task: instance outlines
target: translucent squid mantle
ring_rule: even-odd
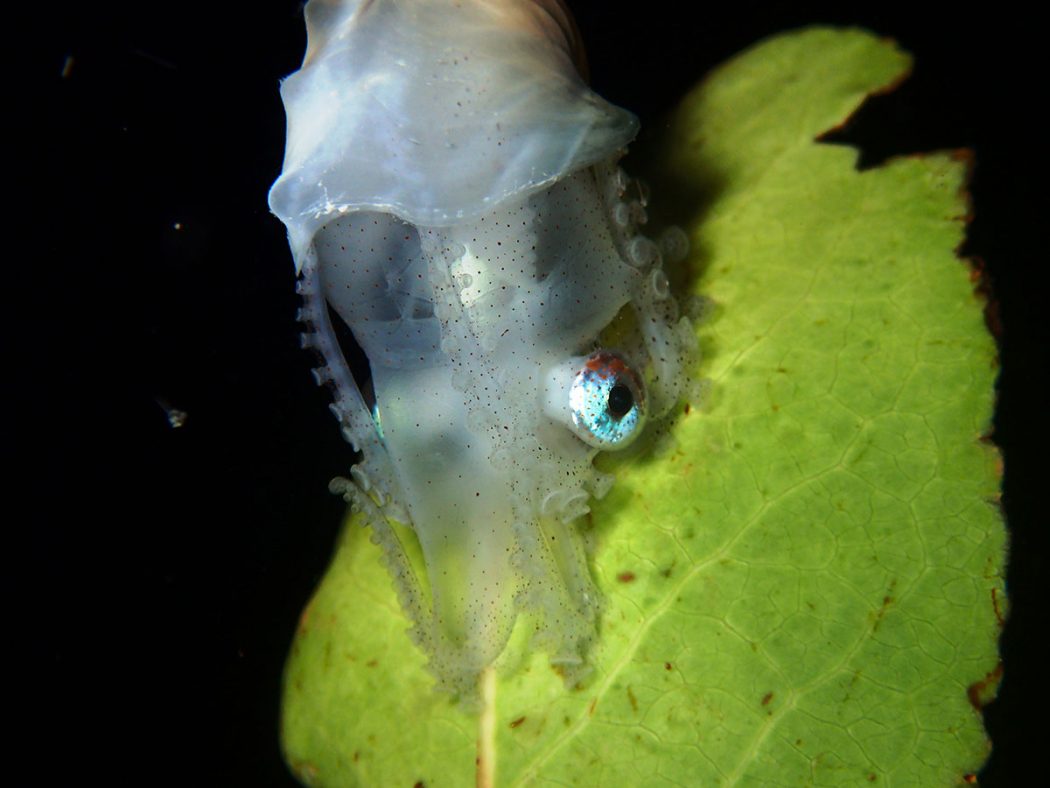
[[[614,481],[592,466],[597,452],[622,448],[677,401],[695,336],[680,314],[661,266],[685,252],[684,234],[672,230],[654,242],[638,231],[646,221],[646,190],[616,166],[638,129],[636,118],[593,94],[577,72],[581,51],[570,16],[558,1],[311,0],[305,8],[309,42],[303,67],[281,83],[289,130],[283,171],[270,192],[270,207],[287,227],[303,300],[304,343],[324,359],[314,375],[335,390],[333,412],[360,461],[331,486],[362,514],[383,552],[417,642],[442,690],[473,694],[478,674],[500,655],[519,616],[529,617],[534,642],[572,681],[584,673],[600,607],[579,520]],[[368,358],[371,381],[363,390],[353,381],[331,322],[343,320]],[[614,349],[601,346],[601,333],[622,312],[635,328]]]

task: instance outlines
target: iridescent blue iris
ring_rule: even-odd
[[[621,356],[607,351],[600,351],[589,357],[573,381],[569,392],[571,416],[578,436],[591,446],[605,450],[625,448],[640,434],[645,418],[645,392],[642,380],[627,364]]]

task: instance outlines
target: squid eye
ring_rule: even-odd
[[[625,448],[640,434],[646,415],[646,400],[644,383],[621,355],[608,351],[599,351],[588,357],[572,359],[552,369],[548,376],[545,409],[549,416],[567,425],[583,441],[593,447],[605,450]]]

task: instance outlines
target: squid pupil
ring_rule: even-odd
[[[621,419],[630,411],[633,406],[633,396],[628,386],[621,383],[616,383],[610,390],[608,396],[607,404],[610,415],[617,420]]]

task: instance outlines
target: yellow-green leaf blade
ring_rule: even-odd
[[[675,423],[675,452],[621,468],[616,488],[595,509],[595,575],[607,599],[593,680],[569,692],[540,655],[511,656],[500,677],[497,699],[497,775],[499,785],[955,784],[980,766],[988,750],[975,701],[994,688],[1005,532],[997,509],[998,457],[981,439],[990,422],[996,356],[966,266],[953,255],[963,236],[965,163],[947,155],[904,159],[858,174],[852,149],[815,143],[815,137],[844,121],[867,95],[899,81],[909,61],[889,43],[859,31],[809,30],[772,39],[725,65],[685,101],[671,132],[670,160],[710,198],[690,230],[700,274],[692,286],[715,303],[712,317],[698,327],[710,394]],[[464,785],[473,779],[476,720],[434,694],[374,546],[351,529],[307,612],[291,656],[286,681],[284,740],[289,761],[303,781],[321,785]]]

